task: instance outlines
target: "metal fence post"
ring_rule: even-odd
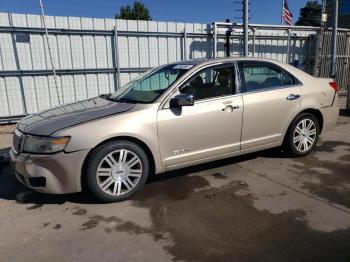
[[[335,0],[333,1],[334,9],[333,18],[332,37],[331,45],[332,47],[332,62],[330,70],[330,77],[332,77],[336,78],[336,73],[337,67],[336,62],[337,64],[337,41],[338,23],[338,12],[339,0]]]
[[[187,58],[187,37],[186,26],[185,24],[183,35],[183,59],[181,60],[186,60]]]
[[[120,77],[121,73],[120,72],[120,65],[119,56],[118,39],[117,24],[117,20],[115,20],[114,35],[114,60],[114,68],[116,69],[117,73],[116,81],[116,85],[115,90],[119,88],[120,88],[120,82],[121,84]]]
[[[321,42],[324,36],[323,30],[317,30],[317,31],[315,39],[316,43],[315,54],[315,59],[313,71],[313,76],[318,76],[319,72],[319,65],[321,62],[321,56],[323,52],[322,51],[322,46]]]
[[[216,58],[217,56],[217,27],[216,23],[213,23],[213,58]]]
[[[16,65],[18,71],[21,71],[21,68],[18,53],[15,36],[15,32],[11,32],[12,45],[13,47]],[[27,108],[24,90],[23,80],[21,75],[19,75],[18,80],[19,78],[20,91],[21,95],[22,107],[24,114],[27,114]],[[12,17],[12,15],[10,14],[8,14],[9,21],[10,27],[14,28]]]
[[[252,56],[255,57],[256,53],[255,55],[256,51],[256,29],[255,28],[251,28],[253,33],[253,51],[252,49],[253,53]]]
[[[286,63],[289,63],[290,55],[290,46],[291,40],[290,42],[291,38],[291,31],[289,28],[287,31],[288,35],[287,40],[287,54]]]

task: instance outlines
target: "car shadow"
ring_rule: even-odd
[[[39,193],[26,187],[20,183],[14,175],[14,171],[9,163],[0,163],[1,167],[0,172],[0,200],[12,200],[18,203],[26,204],[27,203],[40,205],[47,204],[56,204],[60,205],[66,203],[66,202],[84,204],[100,204],[103,203],[97,200],[84,190],[83,192],[71,194],[66,194],[56,195]],[[255,153],[234,157],[193,166],[157,175],[153,175],[149,177],[147,183],[155,183],[169,179],[180,177],[214,168],[218,168],[253,159],[259,157],[267,157],[278,158],[283,157],[283,154],[279,151],[275,149],[271,149]]]
[[[339,114],[341,116],[346,116],[350,117],[350,110],[348,109],[340,109]]]

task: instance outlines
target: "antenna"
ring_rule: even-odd
[[[54,79],[55,86],[57,95],[58,103],[60,105],[61,105],[59,93],[57,81],[57,76],[55,67],[53,61],[49,39],[48,31],[46,25],[45,15],[42,0],[39,0],[39,3],[41,11],[41,17],[42,21],[45,31],[46,38],[47,42],[48,50],[50,61],[52,68]]]

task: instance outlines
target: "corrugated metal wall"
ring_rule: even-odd
[[[48,50],[48,46],[44,32],[40,15],[28,15],[0,13],[0,118],[16,116],[35,112],[58,105],[58,99],[64,104],[92,97],[115,90],[118,82],[122,85],[149,68],[175,61],[200,58],[223,57],[225,53],[224,43],[226,27],[215,24],[215,31],[211,24],[147,21],[140,21],[46,16],[46,24],[49,29],[49,45],[51,49],[54,67],[57,71],[57,90],[55,84]],[[249,49],[252,56],[272,58],[287,62],[297,59],[301,61],[306,70],[310,59],[310,38],[317,32],[312,29],[289,29],[281,27],[261,26],[251,26]],[[238,25],[234,30],[230,45],[232,56],[240,56],[242,48],[242,30]]]

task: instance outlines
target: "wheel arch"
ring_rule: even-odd
[[[293,117],[289,123],[285,132],[283,142],[284,140],[285,142],[286,136],[291,125],[296,118],[300,115],[304,113],[309,113],[315,116],[319,124],[319,134],[321,134],[323,127],[323,125],[324,121],[323,116],[320,110],[312,108],[307,108],[299,112]]]
[[[122,141],[120,140],[132,142],[136,144],[142,148],[146,154],[149,160],[150,175],[154,174],[156,167],[154,156],[151,150],[147,144],[141,140],[137,138],[130,136],[117,136],[105,140],[96,145],[95,147],[91,149],[85,158],[82,167],[80,177],[81,188],[84,189],[86,185],[85,176],[87,163],[94,149],[106,143],[113,141]]]
[[[324,119],[322,114],[320,110],[312,108],[308,108],[304,110],[299,113],[296,117],[301,114],[304,113],[309,113],[315,116],[318,122],[319,126],[319,133],[321,134],[323,129]],[[294,117],[293,121],[295,119]]]

